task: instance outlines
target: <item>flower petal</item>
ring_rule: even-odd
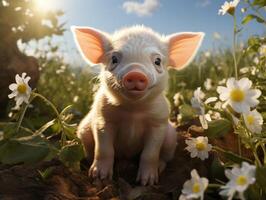
[[[22,78],[17,74],[16,73],[15,79],[17,84],[19,84],[23,82]]]
[[[20,106],[23,102],[23,98],[19,97],[21,98],[17,98],[15,99],[16,101],[16,107],[20,107]]]
[[[21,78],[24,80],[26,76],[26,74],[27,73],[23,72]]]
[[[9,85],[9,89],[13,91],[13,90],[17,89],[17,84],[13,83]]]
[[[24,83],[28,85],[28,83],[31,78],[32,77],[27,76],[29,77],[27,77],[24,79]]]
[[[224,101],[228,99],[230,95],[230,90],[227,88],[222,86],[218,86],[217,88],[217,92],[221,95],[218,97],[222,100],[220,101]]]
[[[235,78],[232,77],[228,79],[226,83],[227,88],[230,89],[237,87],[236,86],[236,82]]]
[[[245,77],[246,78],[243,78],[238,81],[238,85],[239,85],[241,89],[246,90],[250,89],[252,85],[252,83],[249,79]]]
[[[14,93],[13,91],[12,93],[8,95],[8,99],[9,97],[10,99],[15,97],[16,95],[15,91]]]
[[[206,104],[217,101],[218,98],[216,97],[210,97],[205,101],[205,105]]]
[[[194,179],[198,180],[200,178],[196,169],[194,169],[191,171],[191,175],[192,179]]]

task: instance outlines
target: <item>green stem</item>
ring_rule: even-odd
[[[261,162],[258,156],[256,151],[252,150],[253,154],[255,158],[256,163],[260,168],[262,166]]]
[[[233,22],[234,20],[233,36],[233,55],[234,65],[235,75],[235,79],[238,80],[238,69],[236,55],[236,41],[237,31],[237,27],[236,16],[234,12],[233,19],[234,19]],[[241,140],[240,136],[237,136],[238,144],[238,152],[241,157],[242,154],[241,144]]]
[[[237,65],[236,52],[236,43],[237,29],[236,16],[234,13],[233,17],[234,19],[234,23],[233,38],[233,57],[234,63],[235,75],[236,81],[238,78],[238,69]]]
[[[40,98],[41,99],[50,106],[55,113],[56,115],[61,128],[62,128],[61,141],[61,145],[64,146],[66,141],[66,136],[64,132],[64,127],[62,123],[60,114],[57,109],[48,99],[41,95],[37,93],[33,93],[33,95]]]
[[[51,107],[56,114],[58,119],[60,119],[60,115],[60,114],[56,108],[48,99],[41,95],[37,93],[33,93],[34,96],[37,97],[41,98],[41,99]],[[60,121],[62,120],[58,120]]]
[[[265,167],[266,165],[266,152],[265,145],[263,144],[261,144],[261,147],[263,151],[264,156],[264,160],[263,163]]]
[[[208,183],[208,188],[219,188],[223,185],[221,184],[216,184],[210,183],[209,185]]]
[[[33,96],[31,96],[29,100],[29,103],[25,105],[25,106],[19,118],[16,129],[16,132],[17,134],[20,128],[24,117],[27,109],[32,101],[35,97]]]

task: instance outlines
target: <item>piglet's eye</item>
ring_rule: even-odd
[[[161,58],[156,58],[154,62],[155,65],[160,66],[161,64]]]
[[[152,59],[154,66],[158,73],[162,73],[163,72],[162,59],[160,55],[153,55]]]

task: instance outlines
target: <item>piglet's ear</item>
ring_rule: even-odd
[[[186,32],[182,33],[174,34],[168,37],[168,52],[169,66],[174,68],[177,69],[181,69],[187,66],[192,60],[196,54],[200,46],[205,34],[201,32]]]
[[[106,50],[110,44],[110,43],[105,33],[102,32],[98,30],[88,27],[80,27],[72,26],[71,29],[74,35],[75,41],[78,48],[83,57],[88,63],[93,64],[97,64],[102,63],[104,54],[105,54]]]

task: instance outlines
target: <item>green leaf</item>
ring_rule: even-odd
[[[72,139],[76,140],[79,140],[76,134],[74,133],[76,133],[77,125],[75,124],[66,124],[64,123],[63,125],[64,129],[64,133],[65,133],[69,140],[74,140]]]
[[[256,172],[256,183],[260,185],[262,189],[263,187],[265,192],[266,192],[266,187],[265,189],[266,183],[266,178],[265,180],[266,174],[266,167],[257,167]]]
[[[254,0],[252,4],[255,6],[263,7],[266,6],[266,0]]]
[[[49,150],[49,145],[50,144],[46,143],[46,140],[39,136],[29,136],[31,137],[26,137],[14,139],[10,139],[0,146],[0,162],[6,164],[28,163],[35,163],[40,161],[44,159],[49,154],[50,148]]]
[[[264,19],[263,19],[258,16],[252,14],[248,14],[250,15],[245,16],[243,20],[242,19],[242,24],[246,24],[251,21],[251,20],[256,19],[256,20],[258,23],[262,23],[265,22]]]
[[[208,129],[204,131],[206,135],[211,138],[216,138],[228,133],[232,130],[232,125],[230,121],[226,119],[218,119],[220,120],[215,120],[208,123]]]
[[[247,159],[236,154],[232,152],[228,151],[224,151],[223,153],[224,155],[227,159],[236,163],[240,163],[239,164],[243,162],[244,161],[250,161],[248,160]]]
[[[236,163],[240,163],[239,164],[243,162],[244,161],[249,162],[247,163],[252,163],[252,161],[246,158],[240,156],[230,151],[228,151],[216,146],[215,146],[212,148],[219,152],[223,154],[225,157],[227,159]]]
[[[78,162],[82,159],[83,159],[85,155],[84,153],[83,146],[81,144],[75,143],[74,144],[70,144],[65,146],[61,149],[59,157],[61,161],[66,163],[73,162]]]
[[[264,192],[260,190],[264,188],[265,187],[260,187],[259,185],[255,183],[248,187],[245,193],[245,195],[246,199],[259,200],[266,199],[262,197],[265,197],[265,192]]]
[[[193,119],[192,118],[194,117],[195,113],[193,109],[190,105],[186,104],[182,105],[181,105],[179,109],[181,115],[183,120]]]
[[[54,120],[56,119],[52,120],[43,125],[41,128],[36,131],[35,132],[36,135],[41,134],[50,127],[55,124],[56,120]]]

